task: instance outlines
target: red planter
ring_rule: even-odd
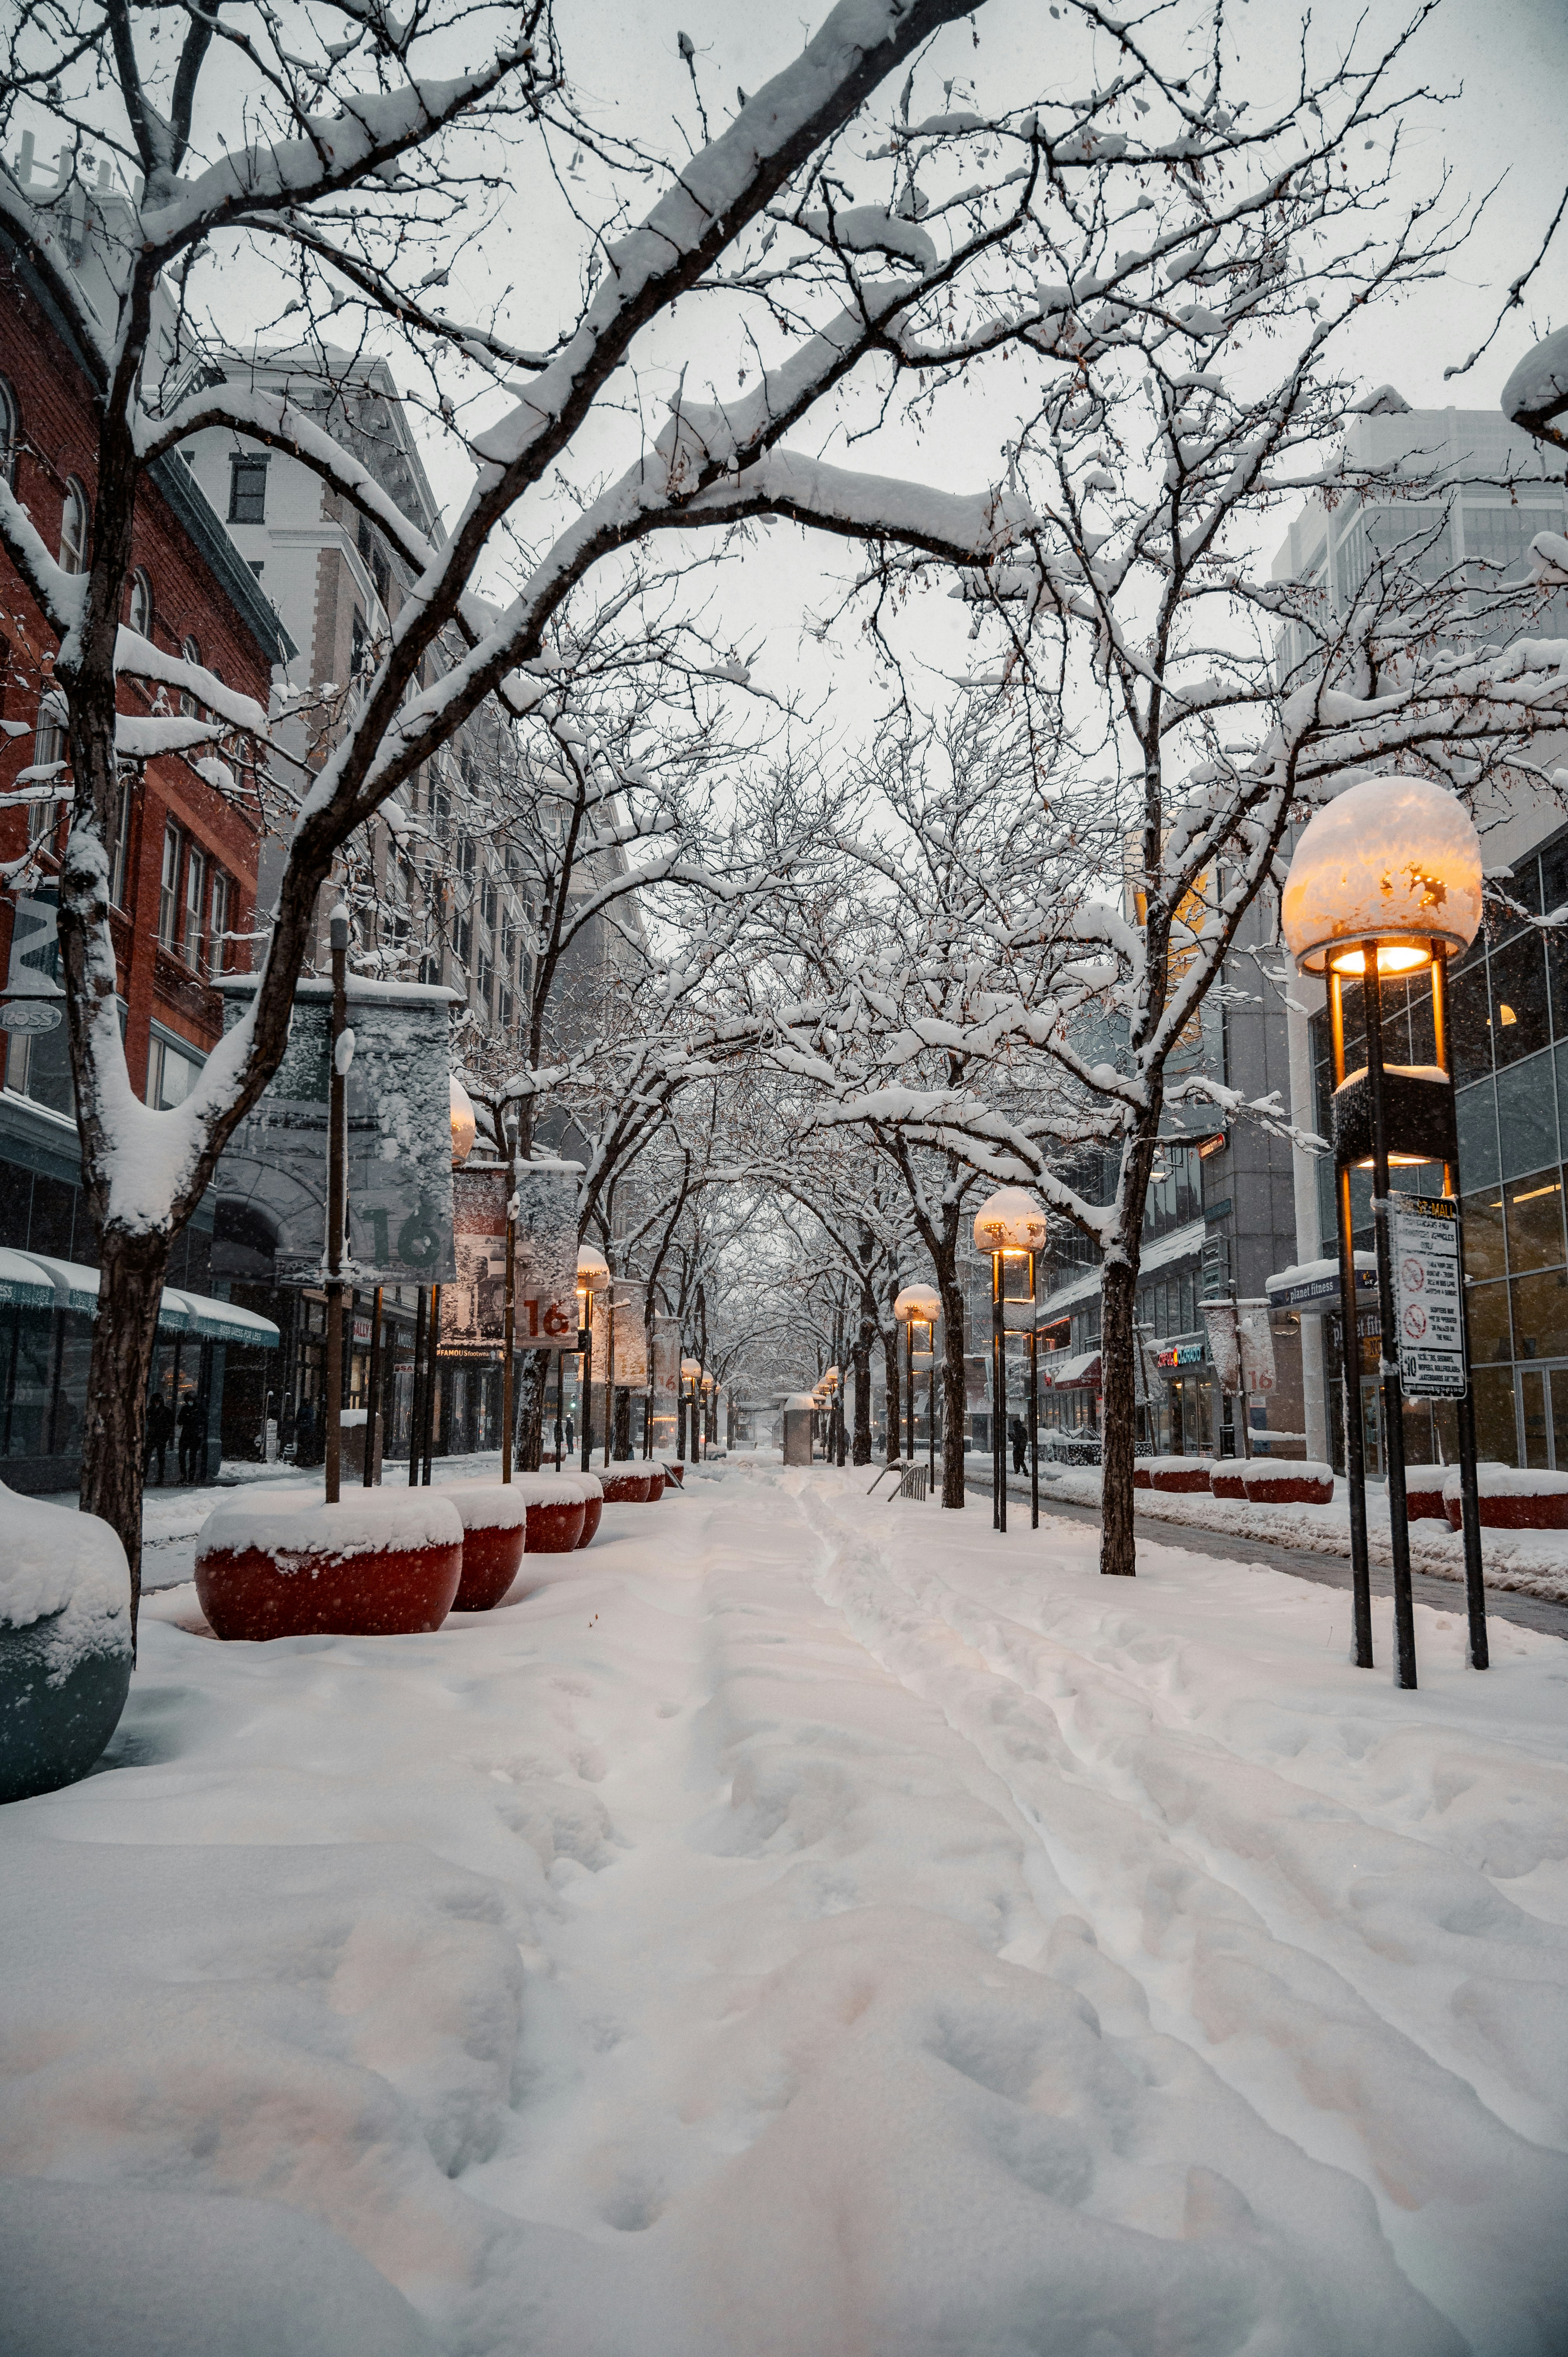
[[[602,1491],[596,1489],[584,1502],[584,1523],[581,1535],[577,1543],[579,1548],[587,1547],[596,1534],[602,1519],[604,1501]]]
[[[1207,1494],[1210,1489],[1211,1468],[1209,1460],[1184,1458],[1154,1460],[1151,1465],[1151,1485],[1155,1491],[1172,1494]]]
[[[1151,1476],[1146,1463],[1134,1463],[1133,1482],[1135,1488],[1147,1490],[1152,1486]]]
[[[683,1488],[684,1462],[665,1463],[664,1468],[665,1476],[679,1488]]]
[[[641,1503],[649,1501],[649,1478],[644,1472],[628,1469],[614,1471],[606,1470],[599,1478],[605,1503]]]
[[[1446,1518],[1443,1494],[1443,1484],[1448,1468],[1441,1466],[1407,1467],[1406,1482],[1407,1521],[1432,1520],[1444,1522]]]
[[[571,1553],[582,1543],[586,1504],[580,1495],[574,1497],[558,1497],[528,1503],[526,1552],[531,1555],[549,1553]]]
[[[1481,1527],[1511,1530],[1568,1530],[1568,1490],[1544,1491],[1491,1486],[1483,1482],[1478,1499],[1479,1517]],[[1450,1527],[1456,1532],[1462,1527],[1462,1501],[1456,1491],[1452,1496],[1444,1493],[1444,1504]]]
[[[1210,1490],[1215,1498],[1243,1501],[1247,1495],[1243,1476],[1238,1471],[1222,1471],[1216,1469],[1211,1478]]]
[[[493,1609],[512,1586],[522,1560],[526,1533],[526,1502],[508,1487],[500,1485],[457,1484],[441,1492],[456,1506],[464,1525],[463,1573],[453,1609],[468,1613]]]
[[[1254,1463],[1249,1467],[1245,1475],[1245,1494],[1250,1501],[1274,1504],[1329,1504],[1333,1499],[1333,1480],[1330,1472],[1314,1466],[1284,1463],[1266,1468]]]
[[[666,1477],[662,1468],[656,1468],[649,1472],[649,1502],[657,1502],[661,1499],[665,1485]]]
[[[436,1493],[424,1493],[416,1506],[374,1490],[330,1508],[312,1493],[289,1499],[272,1491],[262,1505],[236,1502],[210,1515],[198,1540],[195,1578],[200,1608],[219,1639],[257,1641],[306,1634],[385,1635],[429,1632],[441,1627],[456,1596],[463,1567],[463,1532],[457,1511]]]

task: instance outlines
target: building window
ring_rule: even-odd
[[[188,965],[199,972],[202,960],[202,935],[207,864],[204,855],[192,845],[186,857],[184,908],[181,952]]]
[[[493,995],[494,978],[492,963],[488,955],[481,954],[478,964],[478,994],[481,1004],[488,1016],[490,1010]]]
[[[481,913],[486,925],[494,930],[497,919],[498,897],[496,885],[492,877],[487,876],[482,883],[481,900]]]
[[[265,456],[236,455],[231,458],[231,485],[228,520],[231,523],[261,524],[265,522],[265,501],[268,461]]]
[[[43,771],[59,767],[67,759],[66,707],[63,694],[51,688],[41,697],[35,737],[34,767]],[[58,802],[54,791],[55,780],[38,777],[31,781],[35,787],[48,787],[52,790],[27,804],[29,846],[51,835],[58,813]]]
[[[177,938],[179,907],[178,892],[182,834],[178,826],[171,821],[166,823],[158,910],[157,938],[164,946],[172,949]]]
[[[155,1032],[149,1052],[146,1102],[153,1110],[169,1110],[187,1099],[199,1078],[204,1060],[199,1051]]]
[[[0,478],[10,487],[15,488],[16,463],[21,439],[20,411],[15,393],[8,382],[0,377]]]
[[[145,569],[138,568],[132,576],[129,587],[128,623],[132,631],[150,641],[153,636],[155,610],[152,586]]]
[[[358,679],[366,666],[367,640],[364,618],[357,607],[353,609],[351,622],[350,671],[352,677]]]
[[[188,664],[199,667],[202,662],[199,640],[192,635],[188,635],[182,642],[181,652],[183,660]],[[182,688],[180,694],[180,708],[184,716],[194,717],[198,710],[198,699],[189,686]]]
[[[59,562],[62,570],[72,576],[86,570],[89,535],[89,506],[82,486],[74,478],[68,481],[62,512]]]
[[[226,971],[229,962],[229,944],[227,937],[231,920],[232,888],[231,879],[220,869],[215,867],[211,876],[209,920],[209,974],[215,978]]]

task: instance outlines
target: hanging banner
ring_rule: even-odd
[[[610,1351],[610,1311],[613,1305],[614,1382],[618,1387],[645,1389],[647,1382],[647,1361],[644,1322],[645,1287],[640,1281],[617,1277],[606,1291],[594,1295],[592,1307],[593,1374],[596,1389],[604,1382]]]
[[[1461,1310],[1458,1205],[1452,1198],[1424,1198],[1394,1193],[1390,1199],[1402,1385],[1407,1397],[1463,1397],[1466,1388]]]
[[[654,1326],[654,1360],[653,1379],[656,1394],[672,1395],[678,1388],[681,1353],[678,1320],[672,1313],[656,1312]]]
[[[576,1350],[577,1185],[582,1167],[575,1162],[533,1161],[518,1167],[515,1186],[515,1335],[518,1349]]]
[[[347,1077],[347,1178],[349,1259],[344,1277],[358,1286],[449,1283],[455,1278],[449,1071],[450,992],[443,987],[369,983],[356,977],[348,985],[348,1017],[355,1045]],[[324,1282],[331,985],[322,979],[298,983],[288,1046],[274,1079],[229,1141],[211,1186],[215,1201],[212,1275],[261,1285],[316,1286]],[[223,981],[226,1029],[241,1018],[256,987],[254,976]]]
[[[1222,1394],[1237,1394],[1241,1387],[1241,1374],[1238,1309],[1233,1302],[1223,1300],[1200,1302],[1199,1307],[1208,1339],[1208,1351]]]
[[[1277,1378],[1272,1325],[1271,1306],[1267,1300],[1249,1299],[1237,1303],[1237,1337],[1240,1356],[1240,1387],[1250,1398],[1264,1399],[1274,1390]]]
[[[459,1169],[453,1173],[455,1277],[443,1286],[440,1346],[442,1355],[491,1360],[504,1349],[506,1242],[508,1192],[506,1169],[499,1166]]]

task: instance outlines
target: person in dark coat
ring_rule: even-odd
[[[196,1395],[191,1394],[182,1404],[177,1417],[178,1438],[178,1473],[181,1483],[194,1483],[204,1473],[207,1435],[205,1409]]]
[[[161,1392],[154,1394],[148,1412],[146,1425],[146,1453],[144,1469],[145,1479],[149,1475],[153,1458],[156,1455],[158,1486],[165,1483],[166,1449],[175,1428],[173,1414]]]
[[[1013,1452],[1013,1469],[1015,1473],[1023,1474],[1026,1469],[1027,1431],[1023,1419],[1019,1416],[1015,1416],[1010,1420],[1009,1430]]]
[[[300,1402],[295,1424],[296,1444],[296,1463],[307,1466],[315,1462],[316,1415],[312,1401],[307,1396]]]

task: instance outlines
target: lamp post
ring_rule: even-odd
[[[1336,1082],[1331,1129],[1337,1183],[1347,1475],[1349,1488],[1356,1664],[1373,1665],[1352,1223],[1351,1168],[1371,1169],[1380,1321],[1380,1365],[1393,1575],[1396,1684],[1417,1685],[1402,1417],[1405,1395],[1455,1399],[1459,1443],[1470,1660],[1475,1668],[1488,1666],[1455,1120],[1446,1021],[1446,960],[1468,948],[1481,920],[1482,858],[1475,826],[1455,798],[1430,780],[1395,775],[1369,778],[1346,790],[1311,819],[1297,845],[1282,899],[1282,929],[1299,971],[1326,976]],[[1383,978],[1431,974],[1434,1065],[1387,1065],[1383,1055]],[[1367,1063],[1347,1075],[1344,992],[1347,977],[1362,980]],[[1443,1198],[1390,1198],[1390,1167],[1443,1164]],[[1392,1220],[1402,1224],[1400,1295],[1420,1281],[1427,1298],[1396,1300]],[[1412,1241],[1423,1230],[1441,1237],[1441,1254],[1428,1269]],[[1451,1280],[1457,1291],[1451,1307],[1442,1297]]]
[[[697,1386],[703,1372],[700,1361],[693,1358],[682,1358],[680,1363],[680,1378],[683,1388],[679,1399],[682,1430],[678,1435],[683,1461],[695,1461],[697,1441],[696,1427],[696,1408]]]
[[[705,1371],[701,1375],[702,1413],[701,1445],[698,1462],[705,1462],[706,1447],[711,1437],[708,1427],[712,1420],[712,1406],[715,1387],[714,1377]]]
[[[429,1289],[429,1309],[424,1329],[424,1357],[423,1379],[416,1362],[415,1387],[418,1412],[411,1441],[410,1486],[430,1486],[435,1427],[439,1394],[438,1356],[442,1287],[437,1284]],[[452,1168],[461,1168],[472,1151],[478,1131],[474,1109],[461,1081],[454,1074],[449,1081],[449,1121]],[[416,1361],[419,1356],[416,1335]]]
[[[330,1023],[332,1052],[329,1080],[327,1250],[327,1405],[324,1476],[326,1502],[337,1503],[340,1495],[342,1391],[344,1376],[343,1330],[345,1290],[341,1275],[347,1216],[346,1188],[346,1083],[353,1040],[347,1025],[346,962],[349,931],[349,909],[340,902],[331,912],[329,927],[332,999]]]
[[[519,1107],[513,1100],[504,1109],[502,1122],[505,1143],[508,1192],[505,1259],[503,1375],[502,1483],[509,1486],[512,1480],[515,1367],[516,1186],[516,1169],[520,1126]]]
[[[581,1471],[589,1471],[591,1457],[592,1307],[594,1295],[606,1289],[611,1281],[608,1266],[602,1254],[590,1246],[581,1245],[578,1252],[576,1286],[579,1319],[578,1347],[582,1361],[580,1458]]]
[[[940,1296],[934,1288],[911,1285],[901,1289],[894,1302],[894,1317],[905,1335],[907,1461],[912,1468],[915,1455],[915,1412],[914,1374],[918,1366],[929,1371],[929,1492],[934,1486],[934,1381],[936,1325],[940,1313]]]
[[[1036,1257],[1047,1240],[1047,1223],[1044,1211],[1023,1188],[1004,1188],[991,1195],[976,1212],[972,1232],[978,1247],[991,1254],[993,1273],[993,1527],[1005,1534],[1007,1526],[1005,1447],[1006,1384],[1004,1339],[1007,1330],[1025,1330],[1028,1336],[1032,1528],[1038,1527],[1037,1415],[1037,1342],[1035,1327]]]

